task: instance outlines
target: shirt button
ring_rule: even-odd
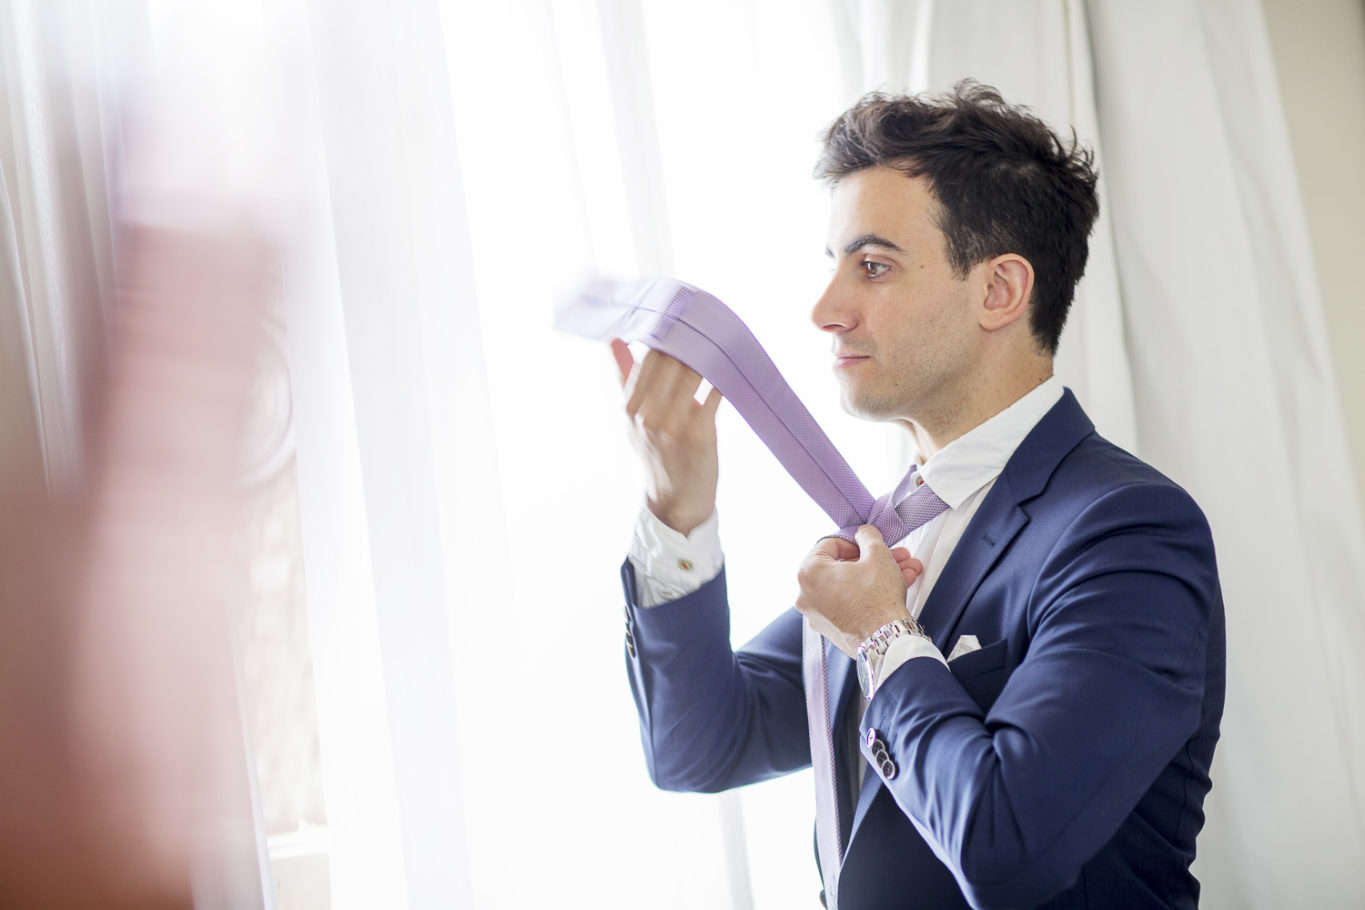
[[[693,564],[691,561],[684,559],[680,559],[677,564],[679,568],[685,571],[689,571],[693,568]]]

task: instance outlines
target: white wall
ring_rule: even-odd
[[[1365,0],[1262,0],[1295,156],[1324,303],[1325,316],[1357,487],[1358,504],[1365,515],[1365,281],[1360,272],[1365,259]]]

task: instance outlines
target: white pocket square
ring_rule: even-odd
[[[966,634],[959,637],[947,659],[951,661],[963,655],[980,649],[981,645],[976,635]]]

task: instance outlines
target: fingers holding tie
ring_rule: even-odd
[[[923,572],[923,566],[920,560],[913,557],[908,549],[901,547],[896,547],[890,551],[901,572],[907,587],[913,585],[915,581]]]
[[[855,534],[858,550],[857,558],[877,560],[884,558],[883,554],[889,552],[899,569],[907,587],[913,584],[924,569],[922,563],[911,555],[908,549],[900,546],[888,551],[882,533],[874,525],[862,525]]]
[[[796,609],[810,620],[812,627],[850,657],[854,656],[860,643],[887,622],[907,616],[905,597],[908,586],[923,568],[904,548],[888,550],[880,532],[874,526],[864,525],[855,534],[856,545],[840,538],[826,538],[818,542],[801,564],[797,573],[799,592],[795,602]]]
[[[858,544],[836,536],[830,536],[820,540],[807,558],[829,561],[857,561],[863,553]],[[907,587],[911,586],[923,572],[923,563],[912,555],[906,547],[897,547],[888,551],[899,569]]]
[[[637,364],[625,343],[616,338],[610,344],[627,401],[626,412],[631,424],[631,439],[646,468],[648,508],[664,523],[685,534],[708,518],[714,509],[718,475],[715,418],[722,396],[714,387],[700,404],[694,397],[703,377],[671,356],[650,350]]]
[[[626,342],[618,338],[610,339],[609,345],[615,359],[622,388],[625,389],[635,365],[635,361]]]

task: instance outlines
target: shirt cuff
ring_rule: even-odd
[[[665,525],[646,506],[642,505],[627,556],[635,569],[637,605],[648,608],[676,600],[696,591],[719,574],[724,562],[718,532],[718,520],[716,511],[687,535]]]
[[[875,687],[870,695],[874,695],[895,670],[912,659],[924,657],[935,659],[947,666],[947,662],[941,653],[929,638],[918,635],[904,635],[893,640],[889,645],[874,679]]]

